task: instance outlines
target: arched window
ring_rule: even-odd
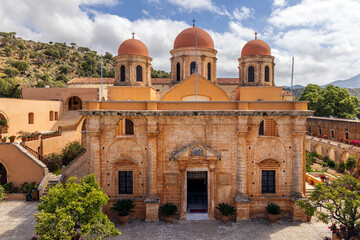
[[[176,77],[177,81],[180,81],[180,63],[177,63],[176,68]]]
[[[270,81],[269,76],[269,68],[267,65],[265,68],[265,82],[269,82]]]
[[[277,124],[274,120],[270,119],[266,119],[261,122],[259,128],[259,135],[262,136],[278,136],[278,133]]]
[[[208,80],[211,80],[211,63],[208,63],[207,67],[208,73]]]
[[[0,163],[0,185],[3,185],[7,183],[7,174],[6,169],[3,164]]]
[[[116,134],[117,136],[128,135],[133,135],[134,133],[134,125],[133,121],[132,121],[128,119],[121,119],[118,123],[116,129]]]
[[[194,62],[193,61],[190,65],[190,74],[193,74],[194,73],[196,69],[195,70],[196,66],[196,63]]]
[[[7,133],[8,123],[6,117],[2,114],[0,112],[0,134],[5,133]]]
[[[254,67],[252,66],[251,65],[248,69],[248,82],[254,82]]]
[[[125,67],[123,64],[120,69],[120,81],[124,82],[125,80]]]
[[[142,68],[139,64],[136,68],[136,81],[137,81],[141,82],[142,80]]]
[[[28,116],[28,124],[34,124],[34,113],[29,113]]]
[[[75,96],[69,99],[68,106],[68,110],[81,110],[82,108],[82,102],[80,98]]]

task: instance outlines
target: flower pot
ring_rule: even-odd
[[[1,141],[2,139],[2,143],[6,143],[6,138],[2,138]]]
[[[10,141],[12,144],[15,140],[15,138],[11,138],[13,139],[10,139]]]
[[[27,139],[26,138],[22,138],[22,142],[26,142]]]
[[[311,222],[311,216],[306,216],[307,222]]]
[[[325,179],[321,179],[321,182],[325,182]]]
[[[277,219],[278,219],[278,215],[269,214],[268,212],[268,218],[271,224],[272,223],[276,223]]]
[[[227,223],[229,220],[229,216],[226,216],[222,215],[221,220],[225,223]]]
[[[168,223],[172,223],[173,217],[171,216],[165,216],[165,222]]]
[[[336,234],[333,233],[332,236],[332,240],[341,240],[341,237],[336,235]]]
[[[119,216],[119,220],[120,224],[122,224],[123,225],[128,223],[129,219],[129,215],[125,216]]]

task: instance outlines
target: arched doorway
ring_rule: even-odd
[[[2,114],[0,112],[0,134],[5,133],[7,133],[8,123],[6,117]]]
[[[6,169],[4,165],[0,163],[0,185],[6,184],[7,182],[7,174]]]
[[[69,111],[76,110],[81,110],[82,108],[82,102],[80,98],[75,96],[74,96],[70,98],[68,102],[68,109]]]

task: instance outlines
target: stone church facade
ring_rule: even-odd
[[[281,88],[275,86],[273,74],[274,66],[270,48],[266,43],[258,39],[250,41],[244,48],[239,63],[240,86],[235,89],[235,100],[231,100],[224,90],[216,84],[216,51],[210,35],[201,29],[193,27],[182,31],[175,40],[172,60],[172,82],[177,83],[159,98],[151,84],[148,72],[151,62],[146,46],[138,40],[130,39],[120,46],[116,64],[116,74],[114,87],[109,87],[109,101],[87,101],[85,109],[80,113],[86,117],[86,140],[89,159],[88,166],[89,172],[95,173],[97,179],[110,200],[104,211],[110,214],[110,206],[119,199],[129,198],[135,201],[136,207],[133,217],[143,218],[147,221],[159,221],[158,209],[161,204],[171,202],[178,206],[180,220],[188,220],[200,218],[213,220],[221,216],[215,206],[223,202],[233,205],[237,209],[236,217],[238,221],[266,216],[265,207],[268,203],[277,203],[282,209],[281,216],[298,220],[306,220],[303,212],[294,205],[294,201],[305,194],[305,145],[306,119],[311,113],[307,108],[307,102],[289,102],[281,101]],[[204,56],[200,55],[198,61],[201,65],[197,75],[193,70],[195,58],[195,32],[198,38],[198,47]],[[195,81],[198,87],[195,95]]]

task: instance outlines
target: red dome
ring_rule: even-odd
[[[241,57],[255,55],[267,55],[271,56],[271,50],[267,43],[263,41],[258,39],[255,39],[246,43],[242,50],[241,55]]]
[[[139,40],[135,39],[127,39],[129,40],[125,40],[120,46],[118,50],[118,55],[136,55],[149,56],[149,53],[147,48],[145,44]]]
[[[192,27],[184,30],[177,36],[174,42],[174,49],[178,48],[187,47],[195,47],[195,31],[197,31],[197,46],[201,48],[214,48],[214,43],[210,35],[204,30],[200,28]]]

